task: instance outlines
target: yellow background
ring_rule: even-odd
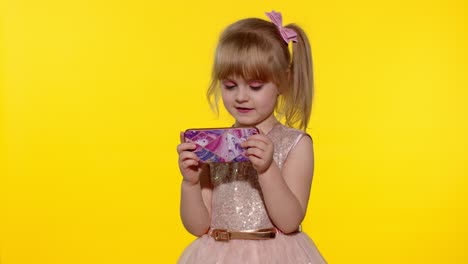
[[[467,7],[465,1],[250,1],[181,1],[3,0],[0,4],[0,86],[0,142],[1,146],[0,195],[0,255],[2,264],[83,263],[174,263],[181,252],[194,238],[183,229],[178,212],[181,176],[178,171],[176,149],[180,131],[187,128],[231,125],[232,120],[223,112],[218,119],[211,111],[205,99],[216,40],[221,30],[232,21],[251,16],[265,18],[264,11],[282,11],[286,23],[295,22],[303,26],[309,34],[313,49],[316,92],[309,132],[314,140],[316,168],[308,213],[303,225],[329,263],[468,263],[467,127]]]

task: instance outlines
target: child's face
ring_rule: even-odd
[[[273,112],[277,101],[278,89],[274,83],[270,82],[251,80],[245,80],[240,77],[232,77],[227,79],[221,80],[222,97],[224,105],[227,110],[236,120],[239,126],[257,126],[266,120],[274,118]]]

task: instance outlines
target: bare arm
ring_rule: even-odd
[[[201,236],[206,233],[210,226],[211,216],[211,203],[212,189],[209,177],[209,166],[201,164],[195,154],[189,150],[194,149],[194,145],[189,143],[182,143],[177,148],[179,155],[179,167],[183,178],[181,186],[180,214],[183,224],[187,231],[196,236]]]
[[[305,217],[310,191],[313,174],[314,162],[312,138],[304,135],[290,152],[286,161],[281,170],[278,167],[275,162],[271,162],[263,171],[261,166],[258,166],[259,180],[268,213],[273,222],[282,232],[287,233],[295,231]],[[272,152],[273,148],[271,141],[266,141],[265,145],[260,144],[260,148],[264,150],[263,155],[260,151],[252,161],[253,164],[257,159],[263,159],[268,162],[270,155],[270,143]]]

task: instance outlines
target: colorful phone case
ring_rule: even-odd
[[[202,162],[208,163],[213,162],[242,162],[249,161],[248,157],[245,156],[245,149],[240,146],[241,142],[245,141],[249,136],[260,133],[258,129],[254,127],[250,127],[246,128],[218,128],[196,129],[187,129],[184,133],[184,142],[196,143],[197,147],[194,151],[196,155],[200,158]]]

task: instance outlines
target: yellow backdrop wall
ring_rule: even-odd
[[[181,177],[178,173],[176,148],[180,132],[188,127],[228,126],[233,122],[223,111],[218,119],[210,110],[205,98],[216,41],[221,30],[228,24],[245,17],[265,17],[264,12],[274,10],[283,12],[285,23],[297,22],[308,32],[313,47],[316,93],[309,132],[314,140],[316,164],[309,210],[303,226],[330,263],[468,263],[467,168],[468,159],[467,58],[466,3],[462,1],[368,1],[199,1],[113,1],[3,0],[0,4],[1,23],[0,56],[1,99],[0,118],[1,169],[0,182],[0,260],[1,264],[144,263],[174,263],[181,252],[194,238],[185,231],[179,218],[179,192]]]

